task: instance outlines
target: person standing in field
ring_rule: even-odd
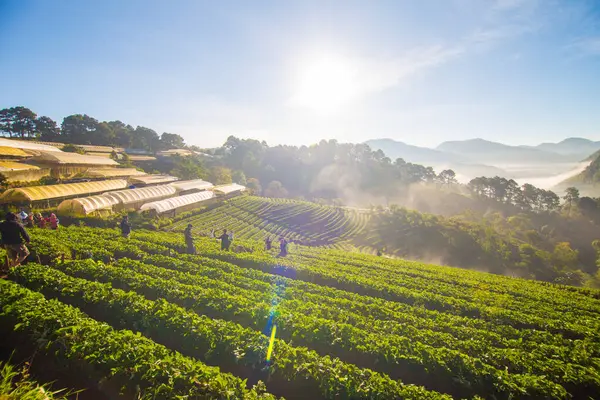
[[[53,230],[57,230],[59,225],[59,220],[55,214],[53,212],[50,216],[49,221],[50,228]]]
[[[228,236],[227,232],[225,228],[223,231],[223,233],[218,239],[222,240],[221,241],[221,250],[229,250],[230,245],[231,243],[229,235]]]
[[[265,240],[265,249],[268,250],[266,251],[271,250],[272,246],[272,240],[270,236],[268,236]]]
[[[185,229],[184,233],[187,249],[187,253],[190,254],[196,254],[196,250],[194,245],[192,233],[192,225],[188,224],[186,229]]]
[[[30,213],[25,220],[25,226],[28,228],[32,228],[36,225],[35,224],[33,213]]]
[[[288,252],[287,250],[288,244],[287,240],[283,237],[281,237],[280,240],[280,252],[278,256],[279,257],[283,257],[287,256]]]
[[[7,264],[8,268],[19,266],[27,257],[30,253],[25,244],[30,242],[30,238],[28,234],[21,224],[18,221],[18,217],[13,213],[8,213],[4,222],[0,223],[0,232],[2,245],[6,250]]]
[[[125,215],[122,220],[120,224],[121,233],[124,238],[129,238],[129,237],[131,233],[131,225],[129,222],[128,217],[129,216]]]

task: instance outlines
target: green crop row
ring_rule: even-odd
[[[77,377],[84,377],[89,384],[95,383],[100,391],[110,398],[116,398],[120,391],[130,398],[151,399],[193,398],[216,399],[272,399],[273,395],[252,389],[246,389],[244,381],[232,375],[221,373],[218,368],[210,367],[183,356],[130,331],[119,331],[90,318],[77,309],[54,300],[47,300],[41,294],[33,292],[9,281],[0,280],[0,325],[7,336],[17,337],[19,341],[27,340],[30,346],[35,346],[43,353],[51,355],[67,365],[69,371]],[[13,326],[15,334],[9,333]]]
[[[455,351],[427,346],[409,338],[391,337],[385,340],[349,325],[289,312],[282,312],[276,320],[283,339],[310,346],[321,353],[325,352],[339,356],[342,360],[349,359],[356,360],[355,364],[372,367],[398,378],[406,377],[405,381],[427,384],[428,388],[462,396],[495,393],[498,398],[507,398],[513,396],[542,398],[547,397],[559,398],[567,396],[565,389],[545,378],[526,374],[511,374],[506,371],[493,368],[477,359],[473,359]],[[229,319],[257,330],[264,327],[271,312],[271,305],[265,302],[258,302],[243,295],[230,295],[217,289],[193,286],[156,278],[121,267],[68,264],[60,264],[56,266],[70,275],[110,282],[114,285],[139,292],[150,298],[163,298],[211,317]],[[578,374],[576,378],[583,378],[586,385],[589,377]]]
[[[163,300],[151,301],[139,295],[112,288],[108,285],[71,277],[56,270],[50,270],[37,264],[14,270],[11,278],[32,289],[40,291],[46,295],[74,305],[110,323],[137,330],[149,337],[183,353],[235,372],[244,366],[243,376],[252,376],[265,371],[267,389],[276,394],[289,398],[294,396],[294,391],[301,390],[311,398],[377,399],[406,398],[439,399],[448,397],[411,385],[403,385],[383,375],[344,363],[339,360],[320,356],[309,349],[292,347],[280,340],[275,340],[273,361],[266,362],[268,338],[257,332],[231,322],[200,316]],[[78,261],[83,268],[93,261]]]

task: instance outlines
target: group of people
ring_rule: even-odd
[[[54,230],[58,229],[60,221],[58,217],[53,213],[46,217],[45,217],[40,213],[31,213],[29,214],[22,209],[21,212],[15,215],[18,221],[24,226],[30,228],[36,227],[44,229],[45,228],[49,228]]]
[[[278,257],[283,257],[287,256],[288,252],[288,245],[289,243],[282,235],[279,239],[280,254],[279,252]],[[273,243],[271,236],[268,236],[265,240],[265,249],[268,251],[272,249],[272,241]]]

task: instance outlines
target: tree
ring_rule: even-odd
[[[81,154],[85,154],[85,150],[83,148],[70,143],[66,144],[61,148],[62,151],[67,152]]]
[[[118,121],[111,121],[106,123],[111,127],[114,135],[114,144],[117,146],[127,148],[131,147],[133,133],[134,129],[131,125],[127,125],[122,122],[117,120]]]
[[[171,158],[174,166],[170,173],[172,175],[184,180],[199,179],[206,179],[207,173],[202,162],[199,158],[195,157],[184,157],[177,155]]]
[[[170,149],[181,148],[185,147],[185,143],[183,137],[177,134],[173,134],[165,132],[160,136],[160,144],[161,148],[166,150]]]
[[[35,119],[36,121],[37,116],[31,109],[21,106],[0,110],[0,130],[11,137],[30,138],[34,137],[36,130]]]
[[[77,144],[95,144],[94,132],[96,134],[99,122],[97,120],[87,115],[77,114],[65,117],[61,125],[61,130],[62,140],[68,143]]]
[[[50,118],[46,116],[40,116],[35,121],[35,129],[41,140],[51,142],[58,141],[60,137],[60,130],[56,122]]]
[[[262,191],[262,188],[260,183],[258,179],[254,178],[249,178],[246,185],[249,190],[255,195],[260,195]]]
[[[450,169],[448,169],[440,172],[439,176],[438,174],[438,179],[444,184],[450,186],[454,184],[458,183],[456,179],[456,175],[454,171]]]
[[[132,138],[131,147],[138,149],[144,149],[153,152],[160,150],[160,139],[157,133],[153,130],[142,126],[138,126],[132,133]]]
[[[268,185],[264,192],[265,197],[283,198],[288,196],[288,192],[287,191],[279,181],[273,181],[268,184]]]
[[[242,185],[246,185],[247,183],[246,177],[243,171],[238,170],[234,170],[232,174],[232,181],[235,183]]]
[[[565,201],[565,205],[568,205],[568,215],[570,216],[573,203],[577,203],[579,199],[579,190],[574,187],[570,187],[566,189],[565,194],[563,198]]]
[[[232,183],[231,169],[219,166],[216,166],[210,169],[209,176],[209,181],[215,185]]]

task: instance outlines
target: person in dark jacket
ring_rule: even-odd
[[[272,246],[272,240],[270,236],[268,236],[265,240],[265,249],[267,250],[271,250]]]
[[[229,250],[230,245],[231,243],[229,235],[227,234],[227,230],[225,229],[224,228],[223,233],[218,239],[222,240],[221,241],[221,250]]]
[[[287,249],[288,247],[288,241],[283,237],[281,237],[280,240],[280,252],[278,256],[279,257],[286,257],[288,253]]]
[[[6,216],[6,220],[0,223],[1,244],[6,249],[7,257],[7,265],[9,268],[19,266],[27,257],[30,253],[25,244],[30,242],[30,237],[22,225],[18,221],[18,217],[13,213],[8,213]]]
[[[127,214],[126,216],[124,216],[120,224],[120,228],[122,233],[122,236],[128,239],[131,233],[131,225],[129,222]]]
[[[196,250],[194,245],[192,233],[192,225],[188,224],[186,229],[185,229],[184,233],[187,249],[187,253],[190,254],[195,254]]]

